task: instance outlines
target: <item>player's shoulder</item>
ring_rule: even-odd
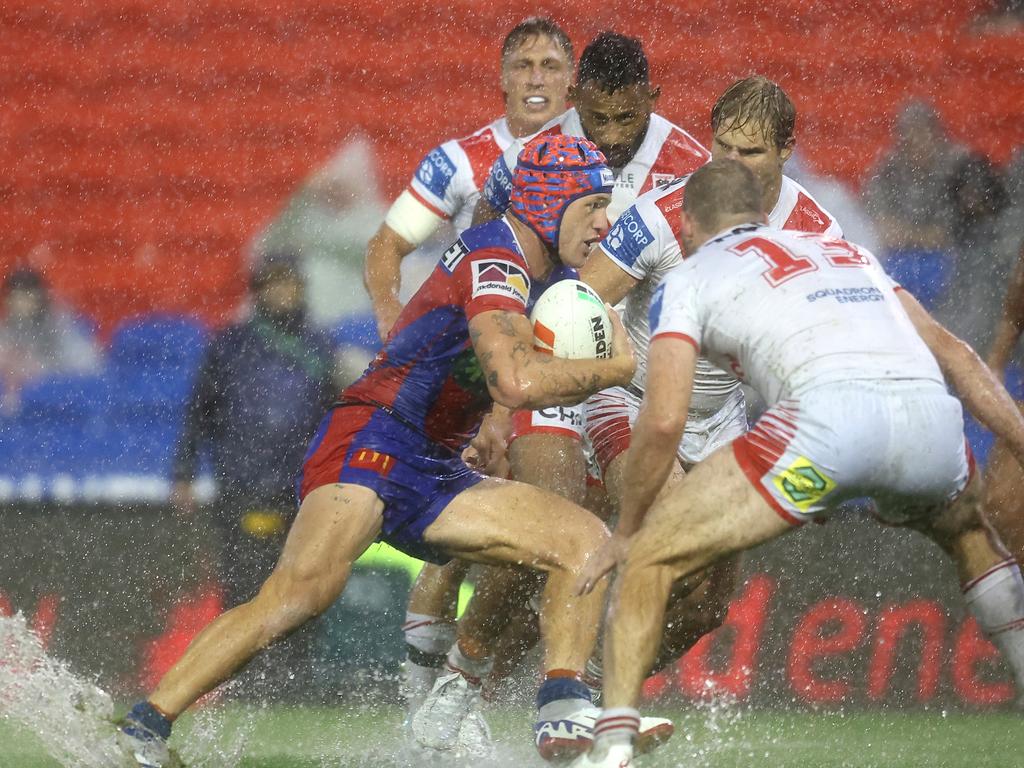
[[[463,262],[469,263],[483,259],[504,259],[525,268],[526,260],[510,227],[503,217],[466,229],[442,257],[441,264],[447,271],[452,272]]]
[[[657,153],[655,162],[657,173],[669,174],[669,178],[690,174],[710,159],[710,152],[694,137],[682,128],[659,114],[652,113],[649,127],[653,140],[652,144]]]
[[[790,177],[783,175],[778,204],[772,214],[772,225],[785,230],[794,230],[803,232],[841,234],[841,230],[834,216],[818,202],[808,190]]]
[[[467,136],[452,140],[452,143],[468,154],[481,148],[493,148],[493,152],[501,152],[511,144],[514,140],[508,127],[506,117],[501,117],[482,127]]]

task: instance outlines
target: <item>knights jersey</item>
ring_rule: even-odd
[[[870,252],[845,241],[825,235],[776,230],[757,224],[734,228],[709,241],[669,273],[653,297],[649,317],[654,339],[664,336],[686,339],[715,364],[733,372],[756,389],[770,405],[823,385],[860,380],[926,380],[944,383],[937,363],[911,323],[895,293],[897,287]]]
[[[536,297],[555,280],[578,276],[574,269],[555,270],[543,284],[532,280],[524,255],[507,221],[499,219],[467,230],[443,255],[434,270],[406,305],[384,345],[361,378],[342,391],[338,402],[374,405],[385,409],[432,440],[458,451],[477,433],[481,420],[493,403],[469,338],[468,322],[480,313],[497,309],[526,315]]]
[[[610,221],[614,221],[642,193],[665,184],[677,177],[690,174],[710,159],[710,154],[696,139],[682,129],[657,114],[652,114],[643,142],[628,164],[620,169],[612,169],[615,175],[615,184],[607,214]],[[539,134],[515,140],[496,160],[484,187],[483,198],[497,211],[502,212],[507,209],[511,195],[512,175],[519,153],[525,145]],[[586,138],[578,114],[574,107],[546,125],[539,133],[559,133]]]
[[[637,357],[637,369],[632,383],[640,392],[645,389],[647,354],[650,336],[648,318],[651,296],[669,270],[682,261],[682,246],[679,234],[685,179],[677,179],[664,188],[653,190],[638,198],[634,205],[620,216],[600,245],[602,252],[628,274],[639,281],[623,300],[622,313],[623,323],[634,345]],[[797,229],[808,232],[820,232],[835,237],[842,237],[842,231],[832,216],[819,205],[801,185],[783,175],[779,200],[769,217],[769,226],[779,229]],[[690,407],[695,416],[706,417],[724,407],[739,383],[734,376],[712,365],[705,358],[699,358]]]
[[[470,226],[472,215],[482,187],[494,162],[514,141],[504,116],[467,137],[445,142],[428,153],[418,166],[407,189],[416,200],[442,219],[450,220],[459,234]]]

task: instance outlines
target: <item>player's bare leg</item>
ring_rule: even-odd
[[[326,610],[342,592],[354,562],[378,535],[382,522],[383,504],[373,491],[356,485],[327,485],[310,492],[301,505],[274,571],[253,599],[220,615],[193,640],[183,657],[165,675],[147,701],[134,707],[123,730],[140,765],[162,765],[171,722],[195,701],[239,670],[259,651]],[[144,753],[147,745],[156,750],[151,761]]]
[[[402,693],[406,703],[407,723],[429,693],[444,664],[445,656],[454,641],[455,633],[455,621],[459,589],[469,569],[469,563],[459,560],[453,560],[445,565],[425,564],[418,575],[410,592],[403,630],[406,647],[406,657],[402,669]]]
[[[737,464],[730,447],[722,448],[693,469],[684,490],[660,495],[648,513],[642,527],[634,537],[616,581],[606,627],[604,701],[606,708],[595,726],[594,750],[579,760],[578,765],[616,765],[631,758],[639,720],[635,707],[644,681],[655,661],[661,641],[666,605],[674,582],[707,566],[718,559],[779,536],[792,528],[759,495]]]
[[[704,635],[720,627],[727,614],[728,604],[738,578],[740,557],[736,555],[714,563],[703,570],[680,579],[673,583],[667,601],[663,633],[656,658],[649,672],[664,668],[682,656]],[[627,454],[621,453],[610,462],[605,473],[605,485],[616,508],[621,501]],[[588,683],[600,688],[602,664],[598,657],[588,662]],[[677,466],[669,477],[662,491],[662,495],[673,493],[685,476],[682,468]]]
[[[998,532],[1003,542],[1018,562],[1024,562],[1024,469],[1014,457],[1003,441],[997,441],[989,454],[985,475],[985,509],[992,524]]]
[[[975,476],[961,497],[925,526],[917,526],[951,556],[957,566],[965,601],[984,632],[1000,650],[1014,672],[1020,702],[1024,697],[1024,585],[1018,563],[1007,550],[986,517],[983,502],[985,495],[982,482]]]
[[[449,655],[449,665],[477,677],[485,677],[490,671],[499,637],[508,625],[506,619],[509,605],[528,601],[539,583],[533,575],[520,569],[491,567],[479,570],[476,590],[459,622],[457,643]],[[578,440],[553,434],[525,434],[514,440],[508,450],[511,477],[515,480],[553,492],[577,504],[583,500],[586,470],[584,457]]]

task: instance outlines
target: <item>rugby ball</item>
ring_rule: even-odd
[[[555,283],[544,291],[535,303],[530,316],[534,334],[534,347],[537,351],[562,358],[577,359],[610,358],[612,328],[607,309],[604,303],[594,290],[579,280],[565,279]]]

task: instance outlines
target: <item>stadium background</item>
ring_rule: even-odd
[[[709,105],[728,83],[755,70],[781,82],[797,104],[799,148],[815,171],[858,186],[890,139],[894,116],[910,95],[931,98],[954,138],[1002,163],[1024,142],[1024,49],[1020,36],[971,32],[968,22],[990,6],[985,0],[862,2],[783,0],[767,6],[749,1],[498,7],[478,2],[198,2],[11,2],[0,7],[0,274],[26,261],[42,269],[59,294],[94,321],[111,346],[113,364],[148,368],[151,391],[125,406],[162,419],[107,438],[123,444],[102,460],[114,467],[132,450],[142,477],[161,478],[175,419],[201,340],[190,321],[217,328],[233,316],[245,286],[247,244],[302,180],[354,132],[371,138],[388,198],[400,191],[423,152],[443,139],[464,134],[501,113],[497,53],[500,33],[529,13],[548,13],[565,25],[579,51],[595,33],[610,28],[642,37],[662,92],[659,110],[706,142]],[[702,695],[709,681],[735,695],[816,704],[949,704],[973,708],[1004,704],[1011,696],[1006,674],[957,603],[951,572],[920,539],[856,521],[804,532],[755,556],[726,630],[689,657],[675,673],[651,685],[651,693]],[[171,521],[152,492],[147,503],[98,504],[60,489],[68,428],[94,429],[86,404],[99,394],[62,383],[60,392],[39,393],[38,409],[0,433],[3,551],[0,561],[0,611],[25,610],[58,653],[122,692],[147,684],[218,607],[216,593],[203,578],[203,531]],[[325,650],[325,687],[333,671],[394,661],[407,573],[391,561],[341,602]],[[163,318],[165,346],[154,352],[135,321],[154,312]],[[351,637],[361,632],[381,637],[373,654]]]

